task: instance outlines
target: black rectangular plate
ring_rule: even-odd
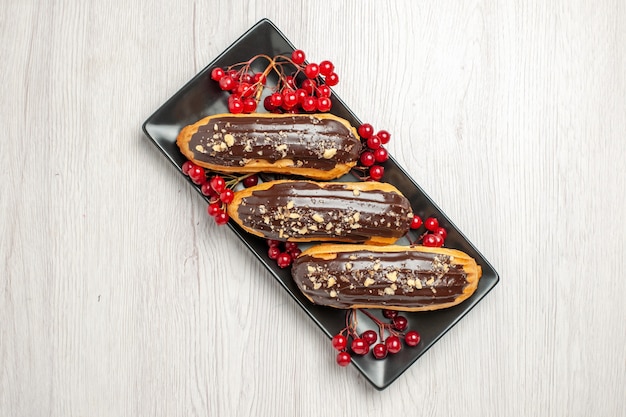
[[[391,157],[384,165],[385,170],[384,181],[394,184],[411,202],[414,212],[422,217],[435,216],[448,231],[446,247],[458,249],[472,256],[482,268],[483,274],[477,290],[469,299],[454,307],[434,312],[406,313],[410,328],[418,330],[421,335],[421,343],[415,348],[404,348],[397,354],[388,357],[384,360],[376,360],[370,355],[353,358],[353,364],[376,389],[383,390],[390,385],[478,303],[500,281],[497,272],[438,207]],[[175,139],[183,127],[209,115],[227,112],[227,93],[220,90],[218,84],[210,79],[210,70],[215,67],[224,67],[249,60],[253,55],[264,54],[271,56],[291,53],[295,48],[270,20],[264,19],[253,26],[205,68],[185,85],[144,122],[143,129],[145,134],[182,174],[182,164],[187,160],[179,151]],[[287,292],[302,308],[329,338],[345,327],[345,311],[313,305],[302,295],[293,282],[288,269],[280,269],[267,256],[267,246],[264,240],[246,233],[231,221],[229,226],[271,273]],[[334,92],[332,113],[347,120],[354,126],[359,126],[361,122]],[[200,189],[185,177],[204,199],[209,200],[201,194]],[[360,314],[360,323],[367,324],[368,320]],[[268,87],[273,82],[269,78]]]

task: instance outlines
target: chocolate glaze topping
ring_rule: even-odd
[[[319,118],[313,115],[295,115],[291,117],[268,118],[255,116],[243,117],[225,116],[211,121],[207,124],[199,127],[198,131],[190,137],[189,148],[194,154],[196,160],[222,166],[243,166],[255,159],[267,160],[272,163],[282,159],[292,159],[295,167],[317,169],[327,171],[333,169],[337,164],[357,161],[360,155],[361,145],[360,139],[348,128],[339,121],[329,118]]]
[[[461,295],[467,283],[467,275],[461,265],[452,263],[452,259],[449,255],[412,251],[388,252],[355,251],[357,252],[340,252],[335,259],[325,260],[306,255],[297,258],[292,267],[292,275],[300,290],[317,304],[346,309],[354,305],[368,305],[418,307],[451,302]]]
[[[262,232],[265,237],[275,239],[328,237],[345,238],[355,242],[367,241],[370,237],[398,238],[404,235],[410,228],[412,212],[409,201],[402,195],[393,192],[349,190],[344,184],[328,183],[323,185],[305,181],[296,181],[276,184],[266,190],[255,190],[250,197],[243,198],[237,210],[240,218],[245,226]]]

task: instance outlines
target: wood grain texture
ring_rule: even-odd
[[[380,415],[467,416],[626,416],[626,309],[622,301],[626,288],[619,266],[625,252],[626,158],[626,8],[623,1],[496,2],[492,1],[415,2],[411,1],[235,1],[125,2],[0,0],[0,121],[5,137],[0,143],[0,160],[4,169],[0,190],[0,416]],[[205,205],[143,136],[140,124],[162,103],[256,21],[267,16],[313,60],[333,59],[342,80],[335,90],[361,119],[392,132],[390,151],[496,268],[501,275],[501,284],[455,328],[385,392],[377,392],[354,370],[335,367],[329,342],[228,229],[215,227],[205,213]]]

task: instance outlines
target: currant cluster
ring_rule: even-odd
[[[227,181],[222,175],[211,175],[202,167],[197,165],[190,161],[185,161],[182,166],[182,172],[190,178],[194,184],[200,186],[202,194],[209,197],[209,204],[207,208],[208,214],[215,219],[216,224],[221,225],[228,223],[230,217],[226,211],[226,206],[234,200],[234,192],[232,189],[237,183],[242,182],[245,187],[249,187],[258,184],[258,176],[253,174],[240,177],[232,177]]]
[[[440,226],[437,218],[433,217],[428,217],[424,222],[419,215],[414,215],[411,224],[410,229],[417,230],[423,226],[427,230],[418,239],[424,246],[433,247],[442,247],[447,236],[447,233],[446,229]]]
[[[273,71],[278,74],[278,82],[272,93],[266,96],[263,102],[264,108],[268,111],[273,113],[328,112],[332,106],[330,87],[337,85],[340,77],[334,72],[334,65],[331,61],[325,60],[318,63],[305,63],[306,56],[302,50],[296,50],[289,56],[279,55],[272,57],[263,54],[257,55],[247,61],[224,68],[217,67],[212,69],[211,78],[218,83],[221,89],[231,93],[228,100],[229,111],[234,114],[245,113],[251,113],[256,111],[269,73]],[[267,64],[263,72],[252,72],[251,65],[258,59],[266,60]]]
[[[366,355],[371,351],[375,359],[384,359],[390,354],[396,354],[402,350],[402,338],[407,346],[413,347],[418,345],[421,338],[419,333],[413,329],[403,334],[409,323],[406,317],[400,315],[394,310],[383,310],[383,316],[391,321],[384,323],[366,310],[360,310],[378,326],[379,331],[367,330],[359,335],[356,331],[356,319],[355,310],[350,310],[346,316],[346,327],[333,337],[331,341],[333,348],[339,351],[336,358],[337,365],[346,366],[351,362],[351,353],[360,356]]]
[[[365,171],[369,171],[368,179],[379,181],[384,176],[384,167],[378,164],[382,163],[388,160],[389,156],[387,150],[382,146],[390,141],[390,133],[385,130],[381,130],[375,133],[373,126],[367,122],[358,127],[358,133],[362,140],[364,146],[360,156],[360,163]]]
[[[272,239],[267,239],[266,242],[268,246],[268,257],[276,261],[278,266],[281,268],[286,268],[290,266],[295,258],[299,256],[301,252],[296,242],[284,242]]]

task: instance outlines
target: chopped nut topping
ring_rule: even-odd
[[[389,295],[394,295],[395,293],[395,292],[392,288],[388,287],[387,286],[384,290],[384,294]]]
[[[247,152],[252,152],[252,146],[250,144],[246,144],[244,148],[244,151]]]
[[[422,281],[418,279],[416,280],[415,281],[415,287],[418,289],[422,289],[423,287],[421,282]]]
[[[387,279],[392,282],[396,282],[397,278],[397,271],[393,271],[386,274]]]
[[[320,215],[316,213],[312,216],[312,218],[313,220],[319,223],[320,223],[324,222],[324,218]]]
[[[199,144],[200,145],[196,145],[195,149],[200,152],[203,153],[205,152],[205,150],[203,146]]]
[[[336,284],[336,279],[334,277],[330,277],[327,282],[327,287],[331,287]]]
[[[416,281],[414,279],[410,278],[408,279],[407,280],[407,285],[411,287],[415,286],[416,285]]]
[[[326,225],[325,229],[327,230],[331,230],[333,226],[332,222],[330,222]]]
[[[351,270],[353,265],[352,264],[348,262],[348,263],[345,264],[345,269],[349,271]]]
[[[287,209],[291,209],[293,208],[295,203],[293,202],[295,201],[291,200],[287,203],[286,207]]]
[[[219,129],[218,125],[216,124],[214,124],[214,131],[218,131]]]
[[[427,285],[432,286],[434,283],[434,278],[432,277],[430,278],[426,281],[426,283]]]
[[[289,218],[293,219],[297,219],[301,217],[300,216],[298,213],[290,213],[289,216]]]
[[[223,142],[218,143],[220,144],[213,145],[212,149],[216,152],[219,152],[227,150],[227,147],[225,143]]]
[[[334,298],[337,297],[337,292],[335,290],[331,290],[329,293],[330,297]]]
[[[365,287],[369,287],[371,285],[375,283],[375,280],[371,278],[368,277],[364,282],[363,284]]]
[[[353,195],[355,196],[359,196],[360,194],[360,190],[358,189],[354,189],[353,191]]]
[[[235,139],[233,135],[229,134],[225,134],[224,136],[224,140],[227,146],[230,147],[234,145]]]
[[[310,274],[314,272],[315,272],[316,268],[310,265],[308,265],[307,268],[307,272]]]
[[[328,159],[330,159],[334,157],[337,151],[337,149],[326,149],[323,154],[323,158]]]
[[[278,151],[285,151],[287,149],[287,145],[286,144],[282,144],[275,147],[277,148],[274,148]]]
[[[316,290],[320,289],[322,285],[321,283],[317,282],[316,282],[313,287]]]

